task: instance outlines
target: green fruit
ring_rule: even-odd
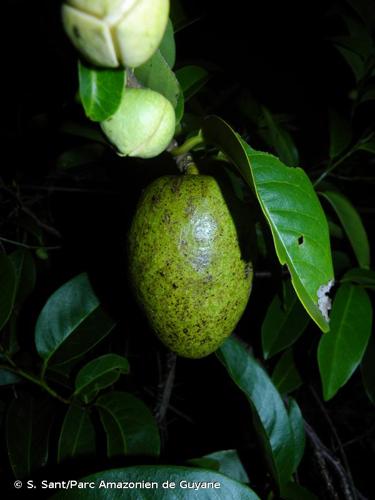
[[[157,49],[161,41],[167,25],[169,10],[169,0],[69,0],[62,6],[62,17],[65,30],[70,39],[77,49],[91,62],[99,66],[110,67],[117,67],[121,65],[132,67],[138,67],[148,60]]]
[[[232,333],[246,306],[250,293],[253,274],[251,264],[245,256],[246,248],[241,247],[234,211],[230,211],[228,204],[229,199],[213,177],[201,175],[167,176],[159,178],[148,186],[141,197],[129,234],[129,267],[130,277],[136,296],[156,334],[165,345],[181,356],[192,358],[200,358],[213,352]]]
[[[172,105],[166,98],[157,92],[149,89],[138,89],[128,88],[124,93],[121,104],[115,114],[100,124],[102,129],[108,138],[118,149],[120,155],[144,158],[150,158],[156,156],[165,150],[173,137],[175,130],[175,113]]]

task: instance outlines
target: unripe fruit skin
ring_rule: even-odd
[[[101,123],[102,130],[108,138],[117,148],[120,155],[144,158],[151,158],[156,156],[165,150],[173,137],[175,130],[175,114],[174,109],[170,102],[162,95],[149,89],[126,88],[121,104],[115,114]]]
[[[129,273],[136,297],[156,334],[165,345],[181,356],[191,358],[201,358],[215,351],[233,331],[245,308],[250,294],[253,274],[251,263],[244,261],[238,239],[237,228],[218,184],[212,176],[187,175],[161,177],[148,186],[141,197],[129,234]]]
[[[62,8],[62,19],[65,30],[70,39],[80,53],[93,64],[105,67],[117,67],[121,65],[135,68],[146,62],[154,53],[160,44],[166,28],[169,12],[169,0],[70,0]]]

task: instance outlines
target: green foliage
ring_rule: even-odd
[[[58,445],[57,460],[60,463],[67,459],[80,458],[95,454],[96,448],[95,443],[96,433],[88,410],[74,405],[70,405],[67,411],[61,429]]]
[[[346,383],[360,363],[364,354],[371,333],[372,323],[372,308],[370,300],[365,290],[354,285],[344,284],[339,288],[333,304],[331,319],[331,330],[321,338],[318,350],[318,359],[323,388],[324,400],[330,400],[340,388]]]
[[[16,294],[17,286],[17,278],[15,266],[10,258],[5,255],[0,255],[0,330],[2,329],[8,320],[12,312]]]
[[[126,82],[126,74],[124,70],[102,69],[92,67],[81,61],[78,63],[79,85],[79,95],[87,117],[93,121],[98,122],[102,122],[114,114],[120,105]]]
[[[325,294],[330,288],[333,281],[333,272],[327,221],[315,192],[308,178],[302,169],[286,167],[275,157],[270,154],[254,151],[242,140],[234,132],[223,120],[212,116],[205,121],[203,129],[206,139],[210,142],[218,145],[233,161],[256,195],[261,208],[272,232],[276,252],[281,264],[286,264],[290,272],[294,289],[305,308],[312,318],[324,332],[329,330],[327,311],[327,298]]]
[[[228,373],[235,383],[248,399],[253,413],[253,421],[262,445],[262,451],[272,475],[279,485],[289,481],[292,473],[295,461],[295,456],[299,453],[298,446],[296,447],[293,438],[293,433],[287,411],[279,394],[264,370],[260,366],[237,341],[229,338],[218,351],[218,357],[228,371]]]
[[[294,361],[293,352],[290,348],[283,353],[276,365],[272,374],[272,381],[277,389],[281,394],[285,394],[291,392],[295,390],[302,385],[302,380]]]
[[[194,466],[212,470],[219,472],[237,481],[244,483],[249,483],[250,481],[245,469],[236,450],[222,450],[205,455],[202,457],[188,460],[188,464]]]
[[[100,417],[107,436],[107,453],[108,457],[116,457],[124,455],[142,455],[157,456],[160,452],[160,441],[158,429],[155,421],[150,411],[144,403],[128,393],[116,391],[112,391],[99,397],[95,404],[99,412]]]

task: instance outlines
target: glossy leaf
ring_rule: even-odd
[[[282,299],[279,294],[275,295],[266,313],[262,326],[262,341],[263,353],[266,360],[293,344],[305,330],[309,322],[309,317],[302,306],[291,286],[288,283],[285,289],[284,298]]]
[[[294,444],[294,459],[293,472],[296,471],[301,461],[304,454],[305,448],[305,435],[304,422],[302,414],[300,409],[297,403],[294,399],[290,398],[289,401],[289,405],[288,409],[289,419],[292,431]]]
[[[127,359],[116,354],[106,354],[91,361],[82,368],[77,375],[75,382],[75,391],[74,395],[82,398],[85,403],[89,402],[97,395],[99,391],[111,385],[117,381],[121,374],[125,374],[129,372],[129,365]]]
[[[290,136],[289,132],[282,128],[267,108],[263,107],[262,109],[268,133],[266,138],[266,142],[271,145],[282,162],[289,166],[296,166],[299,161],[298,151],[291,136]]]
[[[180,92],[180,85],[175,75],[164,58],[158,50],[148,61],[134,70],[134,74],[140,83],[145,87],[158,92],[166,97],[172,104],[175,109],[176,107]]]
[[[191,65],[185,66],[176,71],[176,76],[180,84],[186,101],[187,101],[201,89],[209,79],[209,73],[203,68],[198,66]]]
[[[220,118],[210,117],[204,121],[203,132],[206,140],[210,143],[216,144],[235,164],[248,184],[253,189],[272,232],[276,252],[281,264],[286,264],[291,274],[292,283],[300,300],[309,314],[323,331],[329,331],[328,312],[330,303],[326,295],[333,283],[333,271],[327,220],[310,181],[302,169],[286,167],[275,156],[253,150]]]
[[[45,465],[48,459],[48,450],[49,434],[52,421],[52,410],[49,402],[36,400],[30,395],[25,393],[15,399],[11,402],[7,412],[6,423],[6,435],[8,454],[11,467],[16,478],[31,477],[32,473]]]
[[[16,295],[17,285],[17,277],[15,268],[11,259],[6,254],[0,254],[0,331],[7,322],[12,312]]]
[[[349,379],[361,361],[367,346],[371,332],[372,322],[372,305],[365,290],[354,285],[344,284],[339,289],[335,298],[332,310],[330,332],[322,336],[318,348],[318,361],[320,374],[322,382],[324,399],[329,401],[336,393]]]
[[[332,159],[336,157],[342,153],[349,145],[352,139],[352,133],[350,123],[349,121],[338,114],[331,109],[329,119],[330,117],[330,134],[329,157]]]
[[[375,339],[373,335],[369,342],[361,364],[361,371],[363,384],[366,392],[371,402],[375,405]]]
[[[17,287],[15,302],[22,303],[32,292],[35,286],[36,276],[36,271],[34,259],[30,251],[26,249],[18,249],[9,255],[9,256],[13,263],[16,273],[16,289]]]
[[[199,458],[188,460],[188,463],[195,466],[217,471],[239,482],[248,483],[250,482],[249,478],[243,466],[239,456],[236,450],[224,450],[211,453]]]
[[[63,422],[58,443],[57,460],[60,463],[67,459],[78,458],[95,454],[96,447],[95,442],[96,436],[94,427],[87,409],[72,405],[68,409]]]
[[[80,481],[94,482],[96,486],[95,491],[95,500],[121,500],[125,498],[129,500],[173,500],[186,500],[190,498],[196,498],[200,500],[219,500],[226,499],[259,500],[258,496],[248,487],[221,474],[210,470],[178,466],[157,466],[146,465],[103,471],[85,477]],[[84,500],[92,498],[92,490],[76,488],[61,491],[51,498],[58,500]],[[140,482],[149,483],[149,488],[132,488],[126,489],[126,497],[123,489],[100,487],[101,482],[108,483]],[[202,485],[209,483],[216,484],[216,487],[206,488]],[[193,483],[198,483],[198,490],[194,490]],[[187,483],[191,485],[187,490]]]
[[[321,194],[331,205],[335,211],[344,229],[351,244],[358,261],[360,267],[368,268],[370,265],[370,250],[367,235],[361,219],[357,211],[346,197],[340,193],[331,191],[326,191]]]
[[[158,429],[153,416],[145,404],[140,400],[128,393],[117,391],[113,391],[99,397],[95,404],[99,412],[100,417],[107,436],[107,453],[108,457],[114,457],[128,455],[140,455],[157,456],[160,452],[160,439]]]
[[[281,394],[286,394],[293,391],[302,385],[302,380],[295,364],[293,356],[293,351],[289,348],[281,357],[274,369],[272,376],[272,381],[277,389]]]
[[[93,121],[100,122],[105,120],[114,114],[120,105],[125,87],[126,79],[126,72],[122,69],[105,69],[90,66],[81,61],[78,63],[79,85],[79,95],[87,117]]]
[[[229,338],[216,353],[218,357],[225,367],[233,381],[245,395],[249,402],[253,413],[254,424],[261,442],[268,466],[277,483],[281,484],[290,480],[294,463],[294,446],[293,437],[288,415],[282,399],[266,373],[251,355],[235,339]]]
[[[348,282],[355,283],[370,289],[375,289],[375,271],[368,269],[357,268],[353,268],[346,272],[344,276],[341,278],[341,282],[344,283]]]
[[[53,293],[42,310],[38,318],[35,331],[35,341],[37,350],[44,362],[45,367],[52,362],[57,363],[66,362],[86,352],[104,338],[114,326],[113,321],[104,313],[100,307],[99,301],[92,288],[86,273],[82,273],[69,281]]]
[[[170,67],[171,69],[175,65],[176,55],[176,48],[174,36],[174,31],[172,23],[170,19],[169,19],[164,35],[159,47],[160,52]]]

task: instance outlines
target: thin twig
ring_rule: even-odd
[[[355,488],[350,468],[348,460],[340,439],[336,429],[326,409],[322,403],[315,390],[311,385],[310,390],[324,417],[335,439],[339,449],[341,457],[345,467],[348,479],[350,483],[351,489],[354,492]],[[356,494],[354,493],[354,498]]]
[[[160,426],[164,422],[169,405],[173,388],[175,376],[175,371],[177,355],[172,352],[167,352],[166,369],[166,376],[161,382],[158,387],[159,391],[158,399],[155,410],[155,417]]]

